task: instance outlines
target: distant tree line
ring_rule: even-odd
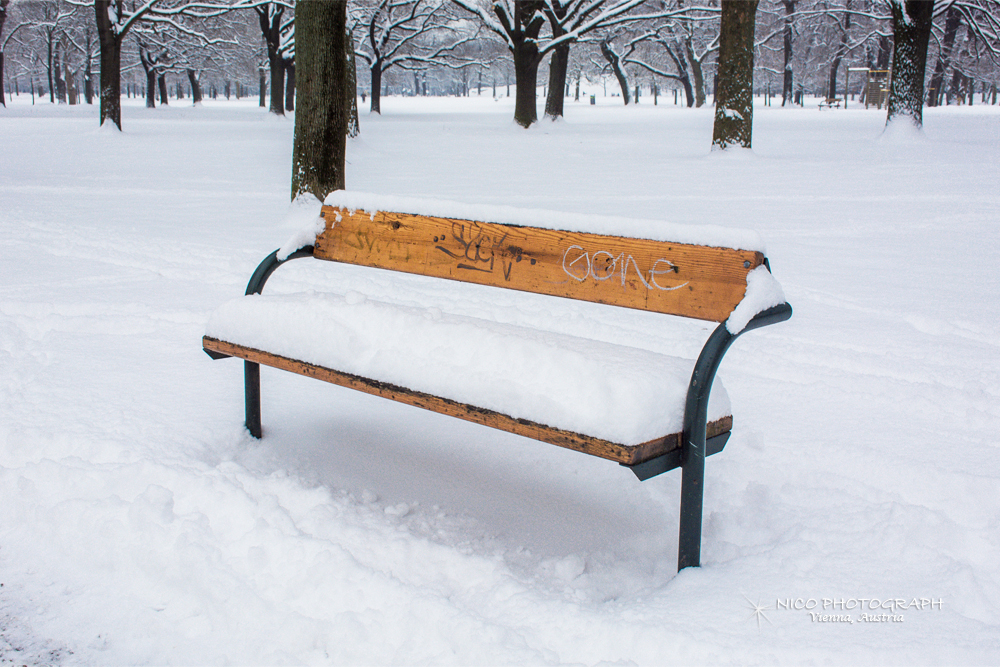
[[[662,92],[672,91],[675,103],[697,108],[712,100],[716,108],[714,146],[751,145],[753,95],[782,99],[780,105],[803,104],[807,94],[832,99],[873,94],[863,73],[849,80],[848,70],[892,70],[884,80],[888,119],[904,116],[920,125],[924,105],[996,103],[1000,50],[1000,0],[496,0],[337,0],[344,22],[343,49],[349,80],[337,83],[349,106],[348,132],[358,133],[357,93],[379,114],[383,95],[510,95],[514,86],[514,121],[527,128],[538,122],[539,86],[546,119],[563,116],[565,99],[610,88],[626,105],[638,102],[644,93],[657,105]],[[121,125],[121,95],[143,95],[147,107],[168,104],[173,99],[257,95],[259,104],[278,116],[296,108],[296,5],[291,0],[0,0],[0,103],[19,93],[52,103],[101,103],[101,120]]]

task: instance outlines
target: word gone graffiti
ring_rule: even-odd
[[[565,250],[562,260],[563,271],[571,278],[580,283],[590,279],[602,282],[618,276],[622,287],[625,287],[629,275],[634,275],[649,290],[673,291],[686,286],[688,282],[672,286],[661,284],[663,276],[678,272],[678,267],[672,262],[662,257],[655,260],[645,271],[633,255],[622,252],[616,255],[609,250],[601,250],[591,253],[579,245],[572,245]]]

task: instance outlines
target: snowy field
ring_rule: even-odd
[[[242,292],[255,265],[296,230],[288,202],[293,121],[270,117],[252,101],[148,109],[126,104],[123,134],[97,128],[95,107],[34,106],[22,95],[0,115],[0,665],[541,664],[998,664],[1000,652],[1000,108],[983,106],[927,109],[924,135],[883,134],[883,111],[759,107],[751,155],[710,155],[712,112],[649,103],[628,109],[600,96],[598,106],[568,103],[566,121],[518,129],[509,99],[383,99],[383,117],[361,116],[362,136],[349,144],[347,182],[351,190],[756,229],[795,313],[790,321],[740,337],[721,366],[736,420],[732,440],[707,466],[702,567],[675,574],[680,471],[641,483],[615,464],[274,370],[263,368],[264,439],[256,443],[242,428],[242,363],[209,360],[199,343],[212,310]],[[485,317],[657,350],[669,318],[602,309],[569,318],[549,299],[505,293],[483,300],[472,291],[464,305]],[[268,292],[310,289],[417,300],[420,285],[303,259],[274,274]],[[710,329],[684,322],[691,339],[676,352],[693,357]]]

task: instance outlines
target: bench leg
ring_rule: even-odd
[[[688,567],[700,567],[701,534],[702,530],[706,445],[705,421],[692,424],[691,432],[686,434],[683,456],[679,530],[678,561],[678,571]]]
[[[262,437],[260,402],[260,367],[258,363],[244,361],[245,387],[245,424],[251,435],[258,440]]]

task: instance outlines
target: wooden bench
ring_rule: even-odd
[[[840,108],[841,102],[840,98],[828,98],[822,102],[818,103],[818,108],[821,109],[825,107],[830,108]]]
[[[630,468],[641,481],[682,466],[682,487],[678,568],[700,565],[704,458],[723,449],[732,428],[731,413],[708,404],[715,375],[726,349],[742,332],[788,319],[792,310],[779,291],[754,288],[756,283],[775,286],[766,257],[759,251],[572,232],[511,223],[518,215],[499,216],[502,222],[323,206],[323,226],[310,246],[273,252],[256,268],[243,297],[219,309],[211,322],[202,347],[214,359],[233,357],[245,359],[246,427],[255,438],[261,438],[259,364],[268,365],[614,461]],[[475,386],[448,396],[421,373],[398,375],[392,370],[417,354],[406,350],[389,370],[374,370],[353,358],[323,361],[339,353],[334,342],[330,352],[314,352],[317,326],[325,329],[322,338],[333,338],[342,327],[362,327],[366,318],[349,298],[261,296],[264,285],[275,269],[290,259],[307,257],[611,305],[720,323],[709,337],[696,362],[655,356],[637,363],[628,361],[638,350],[621,346],[623,363],[637,366],[635,373],[653,373],[651,388],[638,390],[637,401],[663,389],[674,398],[653,398],[649,422],[659,424],[657,411],[678,413],[668,431],[623,436],[603,432],[599,422],[590,434],[571,428],[581,417],[555,418],[562,408],[546,408],[547,389],[525,409],[478,405],[465,394],[475,394]],[[542,358],[567,346],[586,358],[614,357],[618,350],[609,344],[566,338],[536,353]],[[371,338],[377,352],[405,341],[376,321],[366,330],[351,329],[354,338]],[[400,326],[418,329],[463,325],[408,313],[415,318]],[[530,334],[509,348],[536,344]],[[275,335],[275,327],[290,319],[295,323]],[[658,371],[669,366],[677,361],[680,371]],[[592,383],[592,379],[569,380],[572,385]],[[572,412],[576,399],[568,398],[566,409]],[[517,337],[507,328],[495,335]]]

